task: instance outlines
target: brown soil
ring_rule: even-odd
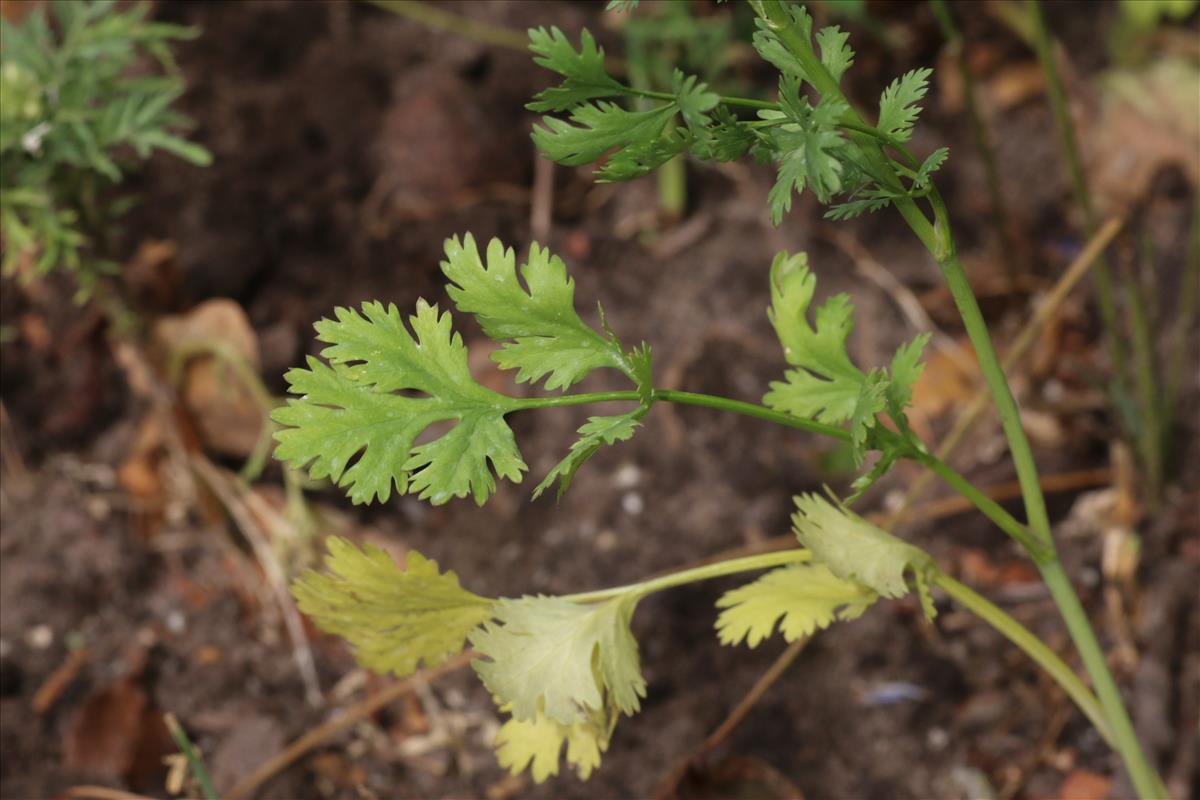
[[[308,706],[290,644],[247,549],[212,502],[168,497],[166,514],[149,526],[118,477],[150,405],[116,357],[101,315],[78,311],[58,283],[24,290],[6,282],[0,310],[19,338],[2,346],[6,482],[0,495],[0,796],[50,798],[86,781],[163,795],[159,755],[175,752],[154,720],[173,711],[196,741],[223,792],[291,741],[374,690],[338,641],[317,635],[314,646],[325,704]],[[205,171],[157,157],[136,184],[143,203],[126,224],[126,256],[148,239],[177,245],[175,273],[132,287],[144,322],[221,296],[243,306],[258,335],[266,384],[281,394],[283,370],[316,349],[310,324],[335,307],[377,298],[409,308],[419,296],[445,302],[437,268],[444,238],[465,232],[527,244],[535,158],[524,104],[548,79],[526,56],[437,32],[363,4],[275,3],[159,3],[159,18],[201,26],[205,34],[177,50],[191,89],[182,103],[216,162]],[[937,626],[926,625],[914,603],[902,600],[820,634],[707,763],[738,757],[811,798],[968,797],[990,786],[1003,796],[1052,797],[1070,775],[1117,776],[1118,764],[1096,733],[1028,660],[984,624],[941,601]],[[559,504],[506,483],[484,510],[464,500],[435,509],[408,497],[364,510],[325,490],[310,497],[353,535],[431,555],[483,594],[564,593],[623,583],[788,531],[792,494],[848,483],[826,443],[702,409],[658,407],[634,440],[598,454]],[[859,275],[807,194],[777,230],[763,210],[770,172],[750,165],[690,168],[688,217],[642,236],[637,221],[655,206],[653,181],[597,188],[583,171],[556,169],[551,246],[572,264],[581,309],[600,302],[625,340],[651,342],[660,384],[756,400],[784,365],[766,317],[766,269],[774,251],[808,249],[824,293],[851,291],[858,309],[855,357],[877,364],[914,333],[887,290]],[[585,784],[568,775],[539,787],[507,781],[489,751],[498,714],[468,669],[447,677],[312,751],[266,786],[259,797],[646,797],[722,720],[785,646],[777,637],[754,650],[720,647],[712,632],[720,581],[646,599],[634,620],[649,690],[642,713],[621,723],[600,770]],[[1143,560],[1134,579],[1118,586],[1101,575],[1102,535],[1079,520],[1077,500],[1095,484],[1050,496],[1055,521],[1080,534],[1063,540],[1064,559],[1105,641],[1145,739],[1173,785],[1200,795],[1195,733],[1200,684],[1197,602],[1197,382],[1192,370],[1178,416],[1172,486],[1161,508],[1139,518]],[[1080,244],[1051,119],[1040,94],[992,119],[1022,244],[1021,292],[1007,292],[969,125],[938,86],[914,148],[923,153],[948,140],[954,153],[943,179],[965,252],[1001,340],[1020,330],[1033,289],[1048,287]],[[1106,380],[1097,326],[1080,299],[1056,327],[1057,359],[1020,375],[1024,403],[1052,428],[1036,453],[1046,475],[1107,467],[1118,424],[1103,404],[1069,405]],[[951,571],[989,579],[988,594],[1063,653],[1071,652],[1053,605],[1007,539],[974,514],[910,524],[904,532]],[[935,267],[890,214],[838,225],[916,295],[951,338],[961,335]],[[850,24],[860,55],[852,89],[865,102],[895,73],[937,60],[941,41],[925,6],[880,9],[879,21],[908,38],[892,51]],[[1177,172],[1166,168],[1130,225],[1153,232],[1164,287],[1178,285],[1194,193]],[[513,425],[534,477],[555,464],[590,408],[522,415]],[[594,5],[493,2],[450,6],[492,24],[599,28]],[[986,422],[955,461],[980,486],[1012,480],[997,429]],[[991,76],[1030,56],[993,20],[966,6],[967,28]],[[1087,22],[1056,3],[1051,20],[1082,53],[1102,49],[1110,11]],[[862,501],[875,509],[917,475],[904,464]],[[34,699],[81,645],[87,654],[39,712]],[[925,421],[931,434],[944,433],[965,398],[954,396]],[[729,796],[699,775],[687,784],[693,796]],[[1081,85],[1104,64],[1078,59]],[[1163,288],[1164,320],[1178,301]]]

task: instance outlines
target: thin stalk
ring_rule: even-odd
[[[961,316],[970,341],[975,350],[981,371],[992,395],[1010,450],[1021,488],[1030,530],[1042,545],[1040,555],[1031,553],[1039,564],[1056,559],[1049,519],[1031,446],[1021,423],[1019,408],[1008,384],[978,303],[950,238],[947,225],[943,221],[944,240],[950,242],[950,252],[938,259],[938,264]],[[940,220],[946,220],[945,207],[935,194]]]
[[[994,221],[1003,252],[1011,254],[1016,252],[1009,225],[1009,217],[1000,182],[993,144],[982,114],[974,77],[964,54],[964,39],[945,0],[930,0],[932,9],[942,31],[959,73],[977,150],[985,169],[985,174]],[[1006,262],[1010,285],[1016,286],[1014,261],[1009,257]]]
[[[778,110],[781,106],[775,102],[743,97],[721,95],[719,99],[719,104],[765,110]],[[672,101],[676,99],[675,95],[669,92],[665,92],[642,89],[626,86],[625,89],[628,94],[649,99]]]
[[[850,432],[837,427],[797,417],[762,406],[719,396],[655,388],[653,392],[653,399],[728,411],[844,441],[851,441]],[[638,391],[628,390],[577,394],[547,397],[513,399],[511,410],[515,411],[557,407],[575,406],[602,402],[621,401],[641,402]]]
[[[1043,542],[1031,533],[1028,528],[1013,517],[1001,506],[972,484],[945,462],[929,454],[921,454],[915,460],[925,466],[968,500],[1002,530],[1019,543],[1028,551],[1036,563],[1053,557],[1052,549],[1048,552]]]
[[[220,795],[216,790],[201,758],[174,714],[168,713],[164,715],[164,720],[170,734],[186,759],[190,769],[200,788],[206,800],[219,800]]]
[[[1125,274],[1125,292],[1128,304],[1134,384],[1136,391],[1138,418],[1131,427],[1136,438],[1143,468],[1146,474],[1146,493],[1148,504],[1153,511],[1157,506],[1162,492],[1164,430],[1162,426],[1160,410],[1163,397],[1159,390],[1156,372],[1156,361],[1146,292],[1137,269],[1135,264]],[[1153,267],[1153,253],[1148,232],[1143,234],[1144,267]]]
[[[1098,223],[1064,86],[1056,61],[1053,41],[1038,0],[1026,0],[1027,17],[1035,35],[1034,40],[1035,50],[1046,79],[1048,97],[1060,136],[1062,149],[1066,159],[1075,200],[1084,215],[1085,233],[1089,237],[1094,234]],[[1125,382],[1127,365],[1124,349],[1120,337],[1112,277],[1106,260],[1102,256],[1097,262],[1094,273],[1095,296],[1108,341],[1118,388]]]
[[[851,441],[851,435],[847,430],[797,417],[759,405],[718,396],[657,388],[653,390],[653,400],[709,408],[738,414],[843,441]],[[932,454],[910,448],[905,456],[929,468],[970,501],[976,508],[1001,529],[1023,545],[1032,553],[1044,556],[1044,547],[1022,523],[946,463]],[[515,410],[569,406],[612,401],[641,401],[636,391],[609,392],[577,394],[554,397],[521,399]]]
[[[1036,636],[1003,610],[965,585],[944,573],[936,572],[931,576],[931,582],[940,587],[952,598],[984,620],[1024,652],[1048,673],[1072,699],[1105,740],[1115,747],[1115,741],[1105,713],[1096,698],[1070,667]]]
[[[1095,686],[1118,749],[1137,791],[1144,796],[1158,796],[1163,785],[1145,757],[1091,626],[1057,558],[1045,502],[1029,440],[1020,422],[1019,409],[1007,382],[977,301],[956,252],[945,203],[935,188],[928,195],[934,214],[933,224],[911,199],[900,199],[894,205],[937,261],[957,306],[999,414],[1017,472],[1031,532],[1044,547],[1031,554],[1041,570]],[[846,100],[837,85],[818,58],[808,37],[791,24],[791,16],[779,0],[750,0],[753,7],[801,65],[810,84],[822,95]],[[881,166],[880,176],[892,175],[885,183],[901,184],[890,162],[874,138],[861,135],[867,160]],[[845,116],[847,122],[864,124],[860,115],[850,107]]]
[[[513,411],[529,410],[545,408],[574,406],[605,402],[624,401],[640,402],[640,397],[637,391],[629,390],[572,394],[558,396],[525,398],[513,398],[511,407]]]
[[[640,597],[656,592],[692,583],[744,572],[762,570],[784,565],[810,561],[812,557],[808,550],[796,548],[787,550],[728,560],[680,571],[642,582],[564,596],[560,599],[581,603],[597,602],[632,593]]]
[[[1121,755],[1137,793],[1144,798],[1170,798],[1165,787],[1158,775],[1145,757],[1117,686],[1113,679],[1104,654],[1075,591],[1060,562],[1056,560],[1040,566],[1042,576],[1062,614],[1086,670],[1091,678],[1100,703],[1110,724],[1115,748]]]
[[[682,218],[687,207],[688,190],[687,185],[686,157],[681,153],[663,164],[656,172],[659,207],[668,221],[675,222]]]
[[[759,405],[717,396],[673,390],[655,389],[653,398],[681,404],[698,406],[733,412],[789,427],[825,436],[843,441],[851,441],[850,432],[837,427],[800,418]]]
[[[1113,739],[1139,795],[1146,797],[1163,796],[1162,784],[1141,748],[1121,696],[1087,616],[1056,555],[1046,506],[1030,444],[1020,420],[1019,411],[990,338],[979,307],[958,257],[951,246],[950,255],[938,261],[959,311],[1000,417],[1017,473],[1031,531],[1046,548],[1040,553],[1031,553],[1055,601],[1092,681],[1113,732]],[[932,196],[938,210],[939,226],[947,231],[944,238],[949,242],[948,219],[941,198],[935,192]]]

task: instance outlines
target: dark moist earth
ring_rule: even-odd
[[[4,459],[0,580],[0,793],[6,798],[57,797],[75,783],[101,783],[163,796],[162,755],[175,752],[156,719],[173,711],[202,751],[222,791],[302,734],[383,685],[357,671],[340,642],[312,634],[324,705],[308,706],[286,633],[245,543],[230,536],[220,505],[166,488],[166,512],[148,522],[118,480],[150,402],[105,336],[102,318],[68,304],[68,287],[4,285],[3,322],[20,333],[3,347]],[[335,307],[377,298],[408,308],[421,296],[445,302],[437,267],[443,238],[465,232],[527,245],[535,160],[524,103],[548,80],[523,54],[476,44],[355,3],[158,4],[159,18],[202,26],[205,34],[177,51],[191,89],[182,102],[216,163],[205,171],[157,157],[136,184],[143,206],[126,221],[127,254],[149,239],[177,245],[175,266],[128,279],[144,322],[218,296],[236,299],[255,326],[269,388],[282,394],[281,372],[315,349],[310,323]],[[1104,743],[1052,685],[994,631],[942,601],[937,627],[926,625],[913,601],[880,603],[862,619],[818,635],[736,730],[680,784],[681,797],[804,795],[809,798],[1052,797],[1070,776],[1084,796],[1129,794]],[[951,338],[960,336],[934,266],[889,213],[829,228],[806,194],[779,230],[766,223],[767,170],[741,164],[689,171],[690,210],[681,224],[654,224],[654,182],[597,188],[582,171],[555,169],[550,246],[572,264],[581,309],[601,301],[624,340],[652,342],[660,385],[756,400],[784,365],[766,318],[768,261],[778,249],[808,249],[824,294],[851,290],[859,312],[853,346],[860,363],[877,364],[914,332],[887,289],[861,277],[832,230],[865,248],[918,297]],[[410,498],[354,510],[332,491],[313,495],[333,530],[434,557],[480,594],[563,593],[622,583],[787,532],[793,493],[847,484],[825,442],[703,409],[657,407],[634,441],[599,453],[560,503],[528,500],[531,485],[502,485],[485,510],[461,500],[436,509]],[[601,768],[586,785],[570,774],[540,787],[506,778],[489,752],[498,714],[468,670],[443,678],[311,751],[267,785],[260,797],[648,797],[726,716],[786,645],[777,637],[754,649],[719,647],[712,632],[720,581],[647,598],[634,621],[649,691],[640,714],[621,722]],[[1078,511],[1080,488],[1050,496],[1069,570],[1100,629],[1144,737],[1177,790],[1195,792],[1198,693],[1195,374],[1186,382],[1174,473],[1192,476],[1137,527],[1144,553],[1135,583],[1103,589],[1100,526]],[[1004,275],[968,126],[937,84],[914,148],[923,153],[948,140],[955,155],[941,178],[989,315],[1003,339],[1019,331],[1032,289],[1045,288],[1079,246],[1042,93],[992,118],[1021,235],[1021,294],[995,289]],[[1020,378],[1025,403],[1059,434],[1039,441],[1038,459],[1046,475],[1107,466],[1116,424],[1098,403],[1065,409],[1048,386],[1103,384],[1104,362],[1094,325],[1077,301],[1056,327],[1061,355]],[[971,514],[911,524],[905,534],[986,591],[1062,653],[1070,652],[1053,606],[1010,543]],[[938,61],[939,39],[925,6],[881,9],[880,22],[907,42],[893,51],[851,25],[860,54],[849,89],[864,101],[901,70]],[[1153,237],[1161,256],[1164,309],[1172,309],[1192,195],[1181,176],[1167,168],[1152,187]],[[560,458],[587,412],[575,409],[519,416],[513,424],[535,480]],[[604,31],[594,6],[495,2],[456,9],[519,30],[536,23]],[[956,463],[982,486],[1013,479],[990,421],[974,435]],[[992,75],[1030,55],[972,6],[966,27]],[[1051,18],[1077,54],[1098,52],[1109,15],[1055,4]],[[930,437],[945,433],[966,396],[949,389],[922,421]],[[861,504],[878,509],[917,474],[903,464]],[[1079,56],[1080,87],[1099,66]],[[748,58],[740,79],[763,83]],[[742,774],[740,789],[715,774]],[[620,53],[620,34],[601,34]]]

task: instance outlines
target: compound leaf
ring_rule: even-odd
[[[794,529],[801,543],[811,551],[816,562],[824,564],[840,579],[858,581],[883,597],[896,598],[904,596],[909,590],[905,575],[909,571],[913,572],[927,615],[932,616],[932,603],[928,602],[928,592],[925,576],[935,568],[931,557],[921,550],[900,540],[850,511],[816,495],[808,494],[796,497],[797,513],[793,515]]]
[[[645,682],[640,671],[637,644],[628,626],[637,600],[628,594],[603,603],[587,605],[552,597],[527,597],[516,600],[501,600],[496,609],[498,623],[486,624],[472,633],[469,641],[487,660],[473,663],[479,677],[501,704],[510,704],[517,720],[534,720],[539,711],[555,722],[570,726],[585,721],[591,712],[604,710],[608,704],[627,715],[639,709],[639,698],[645,696]]]
[[[924,97],[928,90],[928,80],[932,73],[931,68],[917,68],[906,73],[886,87],[881,96],[879,117],[877,127],[881,131],[900,141],[906,141],[911,138],[913,126],[921,110],[917,103]]]
[[[564,77],[561,85],[543,90],[526,107],[534,111],[564,111],[584,101],[626,94],[626,87],[607,73],[604,61],[604,50],[598,47],[591,33],[584,28],[580,35],[580,48],[577,52],[560,29],[552,26],[548,32],[545,28],[529,29],[528,36],[535,63]]]
[[[824,564],[798,564],[771,571],[751,583],[725,593],[717,602],[717,606],[724,609],[717,619],[716,626],[721,644],[737,645],[744,639],[752,649],[772,634],[777,624],[786,641],[790,642],[828,626],[836,619],[845,620],[857,618],[878,598],[876,592],[856,581],[839,578]]]
[[[770,130],[772,159],[778,164],[777,180],[768,195],[774,224],[778,225],[791,207],[792,193],[800,194],[807,184],[820,201],[826,204],[833,195],[842,190],[844,166],[841,157],[845,142],[837,126],[838,120],[845,110],[845,103],[828,97],[814,107],[801,95],[798,80],[786,75],[780,81],[780,99],[784,109],[783,113],[768,110],[758,112],[761,119],[774,121],[787,120],[783,124]]]
[[[569,277],[563,261],[535,243],[518,273],[514,251],[493,238],[488,245],[485,264],[470,233],[461,241],[456,237],[447,240],[441,269],[451,283],[447,291],[459,310],[474,315],[488,337],[505,343],[491,358],[503,369],[517,369],[517,382],[537,382],[547,375],[546,389],[567,389],[598,367],[617,368],[634,379],[632,368],[614,335],[605,335],[582,322],[574,306],[574,281]]]
[[[344,637],[352,646],[359,664],[380,673],[391,672],[401,677],[416,671],[422,664],[433,667],[462,650],[467,634],[491,616],[494,602],[463,589],[455,572],[439,573],[437,563],[411,550],[402,571],[385,551],[367,543],[361,549],[346,539],[334,537],[327,540],[326,572],[309,571],[294,582],[292,588],[300,609],[323,630]]]
[[[314,479],[328,477],[347,490],[353,502],[387,501],[394,486],[399,494],[411,490],[435,504],[471,494],[480,506],[495,489],[494,475],[518,482],[526,468],[504,417],[515,401],[475,383],[469,372],[466,349],[459,335],[451,330],[451,316],[420,300],[410,321],[411,334],[396,307],[366,302],[360,312],[338,307],[335,320],[324,319],[316,325],[319,339],[330,344],[321,352],[329,365],[310,357],[307,368],[294,368],[285,375],[295,396],[271,415],[284,428],[276,433],[276,456],[298,468],[306,467]],[[415,438],[436,422],[455,422],[449,432],[414,448]],[[423,396],[403,395],[400,390]]]

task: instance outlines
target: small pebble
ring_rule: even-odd
[[[636,492],[628,492],[622,498],[621,504],[624,511],[629,514],[635,516],[641,513],[644,509],[644,502],[640,494]]]
[[[939,751],[944,750],[949,743],[950,738],[947,732],[943,728],[935,727],[929,730],[927,734],[927,741],[928,745],[932,750]]]
[[[172,611],[167,614],[165,622],[169,632],[176,635],[182,634],[186,629],[186,617],[181,611]]]
[[[595,540],[595,547],[598,552],[608,552],[612,550],[617,546],[618,538],[616,534],[610,530],[605,530],[598,534]]]
[[[48,626],[43,624],[34,627],[27,631],[26,636],[26,641],[29,646],[40,651],[46,649],[52,645],[55,637],[52,629]]]
[[[625,463],[616,472],[613,478],[615,484],[618,488],[627,489],[634,487],[640,482],[641,470],[635,465],[631,463]]]

